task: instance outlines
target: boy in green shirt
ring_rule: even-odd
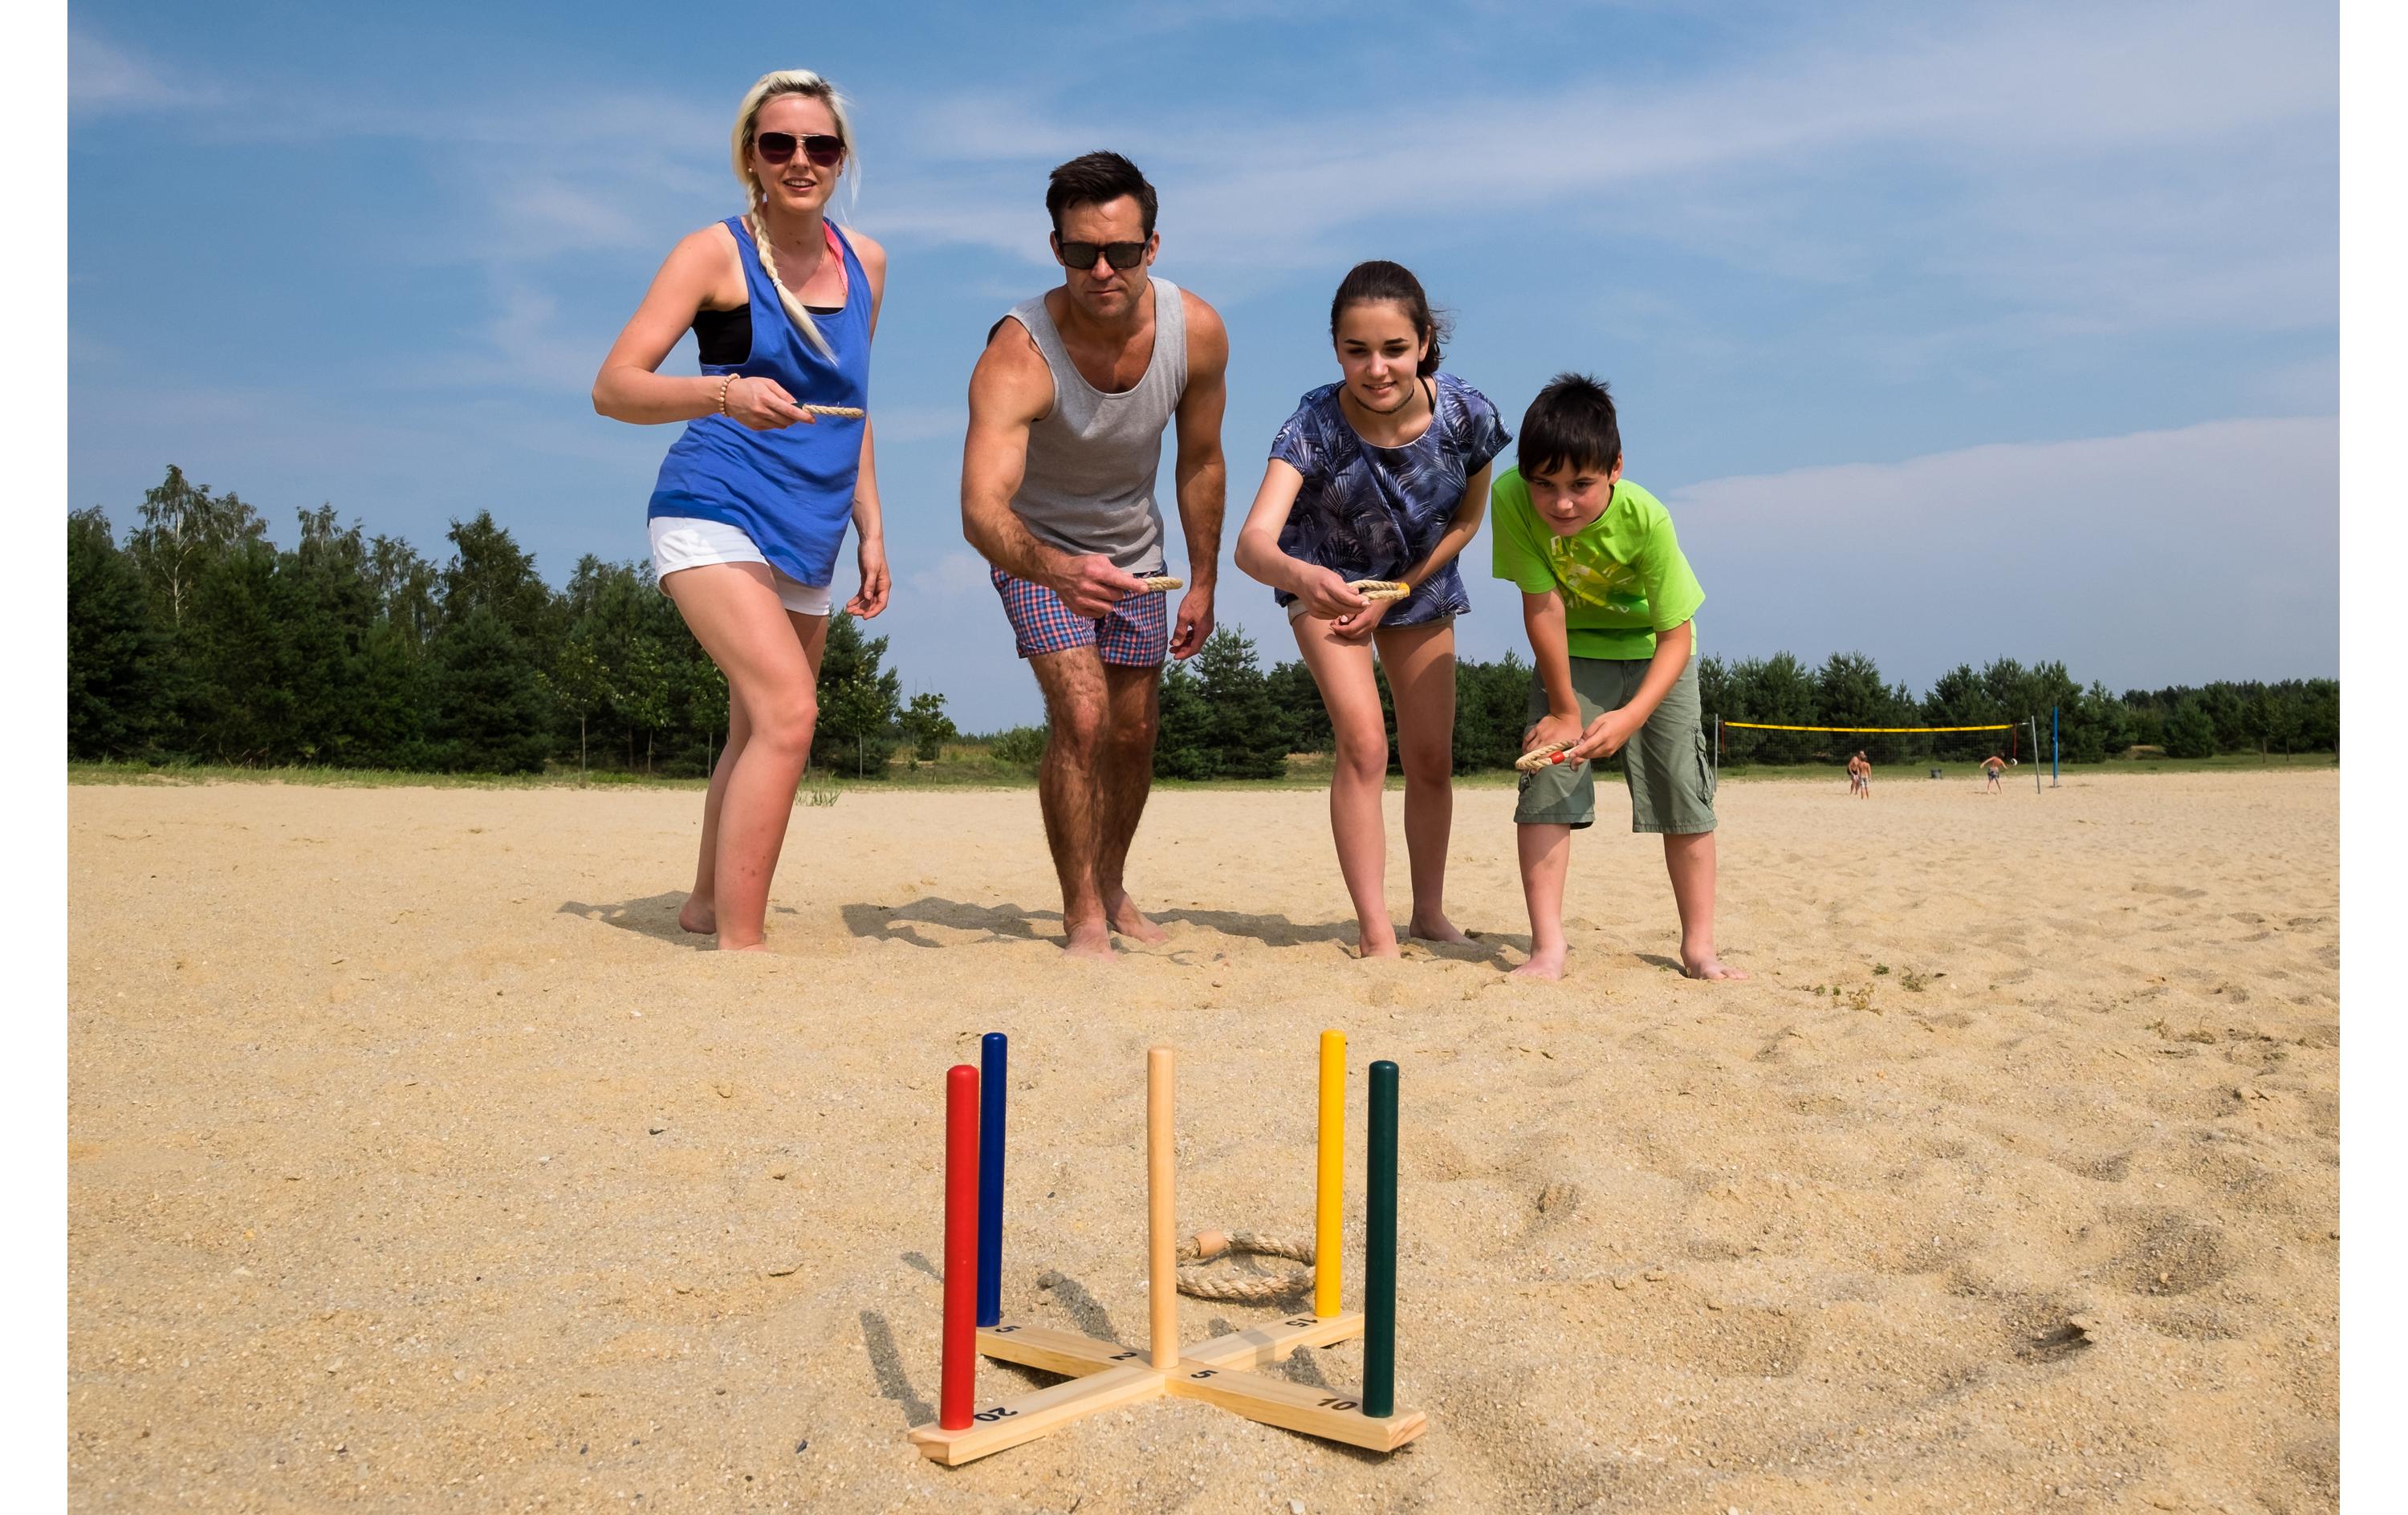
[[[1718,961],[1713,943],[1714,852],[1713,776],[1706,748],[1695,665],[1693,616],[1704,598],[1662,505],[1642,488],[1622,480],[1622,450],[1613,403],[1604,384],[1569,372],[1555,377],[1532,402],[1519,433],[1516,468],[1498,477],[1492,488],[1493,573],[1519,586],[1535,665],[1525,750],[1563,740],[1574,743],[1559,761],[1524,777],[1516,811],[1519,860],[1532,927],[1532,951],[1517,976],[1560,979],[1567,956],[1561,912],[1570,833],[1595,821],[1592,760],[1622,751],[1636,832],[1660,834],[1681,924],[1683,970],[1700,979],[1747,978]]]

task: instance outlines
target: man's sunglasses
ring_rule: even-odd
[[[1055,243],[1059,259],[1066,267],[1082,270],[1092,269],[1098,256],[1103,256],[1113,269],[1125,270],[1138,265],[1143,258],[1146,243],[1142,241],[1126,241],[1108,243],[1060,240],[1057,236]]]
[[[791,160],[799,147],[810,163],[820,167],[834,167],[841,163],[845,152],[843,139],[834,135],[810,135],[799,136],[784,132],[762,132],[755,136],[755,146],[764,161],[773,164],[782,164]]]

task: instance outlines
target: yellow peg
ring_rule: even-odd
[[[1314,1284],[1314,1315],[1322,1319],[1336,1316],[1340,1310],[1340,1279],[1345,1065],[1345,1038],[1341,1031],[1325,1029],[1320,1037]]]

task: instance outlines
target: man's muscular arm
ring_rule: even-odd
[[[1197,653],[1214,628],[1213,604],[1226,491],[1226,461],[1221,445],[1228,345],[1226,330],[1214,309],[1191,293],[1182,291],[1188,338],[1188,380],[1176,412],[1177,451],[1175,473],[1177,507],[1187,549],[1190,588],[1182,602],[1169,650],[1182,660]]]
[[[1125,594],[1140,590],[1141,583],[1100,555],[1070,553],[1037,540],[1010,505],[1025,475],[1029,427],[1051,407],[1054,396],[1050,371],[1024,328],[1014,320],[998,322],[972,375],[961,486],[963,524],[966,539],[1001,571],[1053,588],[1072,613],[1099,620]]]

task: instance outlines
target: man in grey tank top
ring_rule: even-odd
[[[1219,316],[1197,296],[1148,274],[1158,249],[1155,191],[1124,156],[1097,151],[1054,169],[1046,199],[1064,284],[1016,307],[994,328],[971,379],[962,488],[965,536],[989,561],[1022,656],[1031,665],[1046,701],[1050,738],[1039,771],[1040,806],[1062,892],[1068,950],[1108,960],[1114,933],[1150,943],[1166,938],[1123,887],[1125,862],[1149,793],[1164,657],[1190,658],[1211,635],[1226,477],[1220,443],[1227,343]],[[1148,592],[1141,578],[1165,572],[1163,517],[1154,495],[1164,427],[1176,422],[1176,502],[1187,550],[1187,586],[1172,630],[1165,593]]]

